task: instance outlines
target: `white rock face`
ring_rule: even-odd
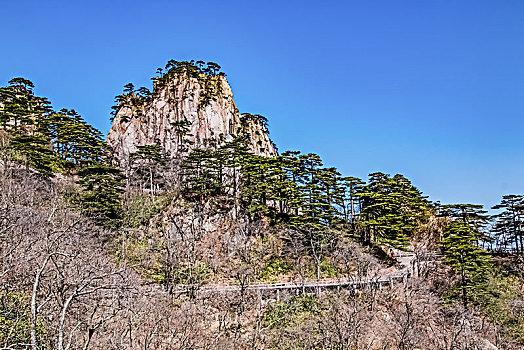
[[[137,152],[137,146],[159,144],[168,155],[175,155],[180,149],[179,138],[171,123],[186,120],[190,123],[189,134],[186,138],[194,143],[189,148],[213,148],[213,143],[218,145],[233,139],[234,135],[239,135],[242,127],[239,112],[233,100],[233,93],[226,79],[222,76],[216,77],[221,83],[221,91],[216,98],[205,105],[199,104],[202,87],[196,78],[189,78],[184,76],[174,78],[170,83],[163,87],[153,99],[137,109],[124,105],[117,111],[107,137],[107,143],[113,150],[117,161],[122,166],[132,152]],[[269,156],[276,156],[277,152],[267,134],[263,125],[255,121],[250,121],[244,129],[248,136],[250,151],[258,155]]]

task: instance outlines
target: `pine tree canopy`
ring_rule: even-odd
[[[515,250],[516,254],[524,255],[524,233],[523,229],[524,213],[524,195],[505,195],[499,204],[492,207],[492,209],[499,210],[503,210],[499,214],[493,215],[492,218],[495,222],[492,232],[494,235],[497,245],[504,248],[509,251]]]
[[[120,221],[122,208],[123,181],[124,177],[120,170],[107,165],[97,164],[83,168],[79,172],[80,179],[78,182],[82,190],[80,196],[79,206],[82,214],[93,219],[101,226],[109,226],[113,227],[118,225]]]
[[[445,229],[444,234],[444,238],[441,243],[444,253],[443,262],[451,267],[454,273],[460,277],[456,287],[460,292],[460,298],[466,308],[468,304],[475,302],[476,294],[482,293],[483,285],[487,279],[487,274],[491,267],[491,262],[485,251],[477,246],[479,241],[483,236],[469,224],[461,219],[457,221],[452,221]]]
[[[406,246],[409,242],[409,238],[420,224],[427,220],[429,203],[419,190],[412,185],[410,181],[403,176],[398,174],[392,177],[386,174],[378,172],[370,174],[369,184],[363,187],[357,195],[360,199],[361,208],[360,215],[360,223],[367,231],[365,239],[370,242],[374,240],[393,247],[401,248]]]
[[[101,162],[105,149],[105,144],[100,132],[85,122],[82,117],[73,110],[64,109],[58,112],[53,111],[47,99],[35,96],[32,89],[34,85],[28,80],[21,78],[11,79],[9,86],[0,88],[0,127],[10,135],[10,147],[15,153],[15,159],[21,161],[46,175],[50,175],[68,169]]]

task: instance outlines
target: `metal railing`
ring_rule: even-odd
[[[321,289],[341,287],[350,287],[359,288],[370,285],[389,285],[401,281],[405,281],[410,277],[408,273],[393,275],[383,275],[365,279],[347,278],[314,280],[277,282],[273,283],[261,282],[253,282],[245,285],[237,284],[214,284],[198,286],[194,285],[178,285],[173,293],[184,293],[195,289],[199,292],[222,292],[248,290],[274,290],[297,289]]]

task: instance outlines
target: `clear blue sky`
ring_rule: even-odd
[[[218,62],[228,74],[240,111],[264,114],[269,118],[272,137],[281,150],[292,149],[320,153],[326,165],[338,167],[344,174],[367,178],[367,174],[374,171],[404,174],[432,199],[447,203],[466,202],[494,205],[503,194],[524,192],[524,0],[423,1],[188,1],[164,0],[132,1],[90,0],[46,1],[0,0],[0,30],[1,34],[0,83],[4,86],[11,77],[22,76],[35,82],[37,94],[48,97],[56,108],[75,108],[86,119],[105,133],[110,128],[109,114],[113,99],[127,82],[147,86],[157,67],[164,66],[168,59],[199,59]]]

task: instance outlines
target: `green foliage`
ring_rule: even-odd
[[[452,221],[445,229],[444,234],[444,238],[441,243],[444,253],[443,262],[451,267],[452,271],[459,277],[459,281],[449,293],[449,297],[453,299],[460,298],[465,307],[472,303],[477,304],[481,294],[485,293],[485,286],[487,279],[487,274],[491,268],[491,262],[485,251],[478,247],[478,242],[481,235],[469,224],[463,221]]]
[[[292,266],[285,260],[281,257],[276,256],[272,256],[267,260],[262,268],[259,273],[258,279],[262,281],[269,281],[273,282],[278,281],[280,276],[288,273],[292,270]]]
[[[522,344],[524,344],[524,309],[518,306],[524,299],[524,295],[521,289],[521,281],[515,276],[506,276],[499,272],[495,271],[488,275],[484,293],[478,299],[478,303],[484,312],[494,324],[504,327],[505,331],[513,338],[518,340]]]
[[[114,117],[118,113],[119,109],[125,106],[131,108],[131,116],[122,116],[121,122],[127,122],[130,118],[135,117],[141,117],[141,109],[146,103],[150,102],[153,95],[147,88],[141,87],[137,91],[132,83],[129,83],[124,86],[123,94],[116,96],[114,100],[116,104],[111,107],[112,111],[111,114],[112,116],[111,121]]]
[[[357,221],[358,212],[357,212],[360,207],[360,198],[358,194],[362,192],[362,186],[366,183],[359,178],[355,177],[342,177],[340,180],[341,185],[344,189],[344,194],[342,198],[342,208],[344,221],[351,224],[354,227]]]
[[[138,228],[148,224],[151,218],[158,214],[167,208],[167,207],[171,202],[172,197],[169,195],[156,195],[152,197],[148,195],[136,195],[125,201],[125,208],[122,220],[125,227]]]
[[[77,183],[81,186],[80,200],[77,204],[80,208],[82,214],[93,219],[98,225],[108,227],[115,227],[120,224],[122,209],[122,204],[123,182],[124,177],[120,170],[110,166],[97,164],[83,168],[79,173],[80,179]]]
[[[29,303],[29,299],[27,295],[20,293],[0,293],[0,344],[9,349],[27,349],[27,344],[30,344],[31,318]],[[39,344],[39,349],[49,349],[46,345],[46,326],[40,318],[37,321],[36,333]]]
[[[81,167],[96,163],[101,163],[105,148],[101,132],[87,124],[84,119],[73,110],[62,109],[60,112],[47,115],[39,121],[38,127],[38,131],[50,139],[54,150],[64,162],[67,167]]]
[[[474,204],[452,204],[450,205],[440,205],[439,209],[440,211],[440,215],[447,217],[454,221],[457,221],[467,223],[478,234],[478,238],[487,238],[480,233],[486,227],[489,218],[487,214],[486,216],[487,211],[483,210],[483,206]]]
[[[361,203],[360,223],[365,229],[365,235],[364,240],[370,242],[377,241],[388,246],[399,248],[404,248],[409,242],[409,238],[414,232],[419,225],[427,220],[428,206],[427,198],[422,196],[421,192],[412,185],[410,181],[403,176],[398,174],[392,177],[379,172],[370,174],[370,180],[368,185],[363,187],[361,192],[358,193]]]
[[[257,124],[261,126],[263,131],[267,134],[269,134],[268,121],[266,117],[259,114],[243,113],[242,114],[240,119],[242,125],[245,129],[250,123],[254,123]]]
[[[164,161],[164,157],[162,153],[161,147],[157,144],[147,145],[138,146],[136,152],[130,154],[131,160],[142,160],[154,162],[158,162],[160,163]]]
[[[213,272],[205,263],[199,263],[194,266],[184,265],[180,265],[173,271],[170,279],[173,283],[177,284],[192,285],[201,285],[205,283],[207,279],[211,276]]]
[[[495,224],[492,232],[495,237],[496,241],[495,243],[498,248],[503,248],[506,250],[511,250],[514,248],[516,254],[524,255],[524,230],[523,226],[524,216],[524,196],[520,195],[505,195],[502,199],[501,203],[493,207],[492,209],[503,209],[503,211],[493,217]]]
[[[183,160],[182,167],[185,187],[183,193],[189,197],[196,197],[203,201],[211,196],[216,196],[224,193],[223,177],[224,173],[224,165],[221,153],[209,150],[195,149]]]
[[[44,175],[51,175],[61,168],[61,161],[51,148],[49,140],[42,136],[34,135],[18,135],[10,139],[8,147],[11,151],[12,159],[20,163],[25,164]]]
[[[195,149],[183,160],[183,193],[187,198],[204,202],[213,197],[219,196],[232,197],[252,219],[267,217],[273,225],[280,222],[288,224],[301,235],[300,240],[305,249],[316,261],[317,275],[323,274],[320,267],[323,257],[329,254],[337,239],[337,235],[331,233],[341,229],[361,232],[363,241],[375,244],[375,242],[398,248],[406,248],[411,236],[427,219],[431,208],[426,198],[402,175],[389,176],[381,173],[372,174],[369,185],[365,186],[362,180],[354,177],[344,177],[334,168],[325,168],[317,154],[301,154],[297,152],[286,152],[277,157],[263,157],[248,152],[241,139],[237,139],[214,150]]]
[[[296,153],[289,152],[275,158],[259,156],[248,152],[241,140],[237,139],[224,145],[215,151],[199,149],[193,151],[185,159],[182,166],[184,170],[184,191],[187,196],[205,200],[211,196],[224,195],[241,196],[248,213],[253,217],[266,216],[276,222],[280,220],[289,220],[289,216],[295,216],[296,221],[305,222],[322,226],[337,225],[343,222],[346,190],[337,171],[333,168],[319,168],[321,161],[317,155],[311,154],[300,156]]]
[[[193,143],[188,137],[193,136],[189,131],[192,123],[185,119],[171,123],[174,133],[176,134],[178,147],[179,147],[178,151],[184,153],[189,150],[189,145]]]
[[[59,112],[54,112],[47,99],[35,96],[32,90],[34,86],[31,82],[22,78],[15,78],[9,82],[9,86],[0,88],[0,128],[9,134],[9,148],[14,161],[25,164],[43,174],[48,175],[68,169],[101,162],[104,151],[104,143],[100,132],[88,124],[73,110],[64,109]]]
[[[326,257],[324,257],[321,262],[320,265],[321,276],[324,278],[334,278],[343,276],[343,275],[342,271],[335,266],[333,264],[331,260]]]
[[[315,296],[303,294],[284,301],[275,303],[264,313],[264,326],[270,328],[276,328],[291,327],[302,322],[311,317],[321,313],[319,302]]]
[[[156,283],[161,285],[166,283],[166,278],[165,269],[163,269],[161,265],[155,265],[151,266],[145,267],[143,269],[145,278],[146,278]]]
[[[44,98],[35,96],[33,92],[34,84],[30,81],[23,78],[15,78],[9,81],[9,86],[5,87],[0,87],[0,127],[12,134],[33,134],[38,124],[39,119],[43,118],[51,112],[50,102]]]
[[[71,194],[72,200],[80,209],[81,213],[92,218],[99,224],[105,226],[115,226],[119,219],[123,176],[118,170],[101,164],[105,149],[105,144],[99,131],[86,123],[84,119],[73,110],[63,109],[59,112],[54,112],[46,99],[35,96],[32,90],[34,86],[31,82],[22,78],[15,78],[9,82],[10,86],[0,88],[0,126],[7,135],[7,153],[10,160],[27,166],[47,176],[63,171],[78,172],[81,191],[79,195]]]
[[[151,102],[154,97],[158,95],[160,91],[171,83],[177,78],[183,77],[190,79],[196,79],[200,86],[200,91],[198,107],[200,109],[204,108],[212,101],[216,100],[222,92],[221,78],[226,76],[220,69],[221,67],[216,63],[212,62],[194,61],[178,61],[170,59],[165,67],[165,71],[161,68],[157,69],[157,75],[152,78],[153,84],[153,90],[151,91],[145,87],[135,88],[133,84],[129,83],[124,86],[123,94],[115,96],[115,104],[112,108],[111,115],[115,116],[121,108],[126,107],[131,108],[131,115],[121,119],[122,122],[127,122],[131,118],[141,116],[141,108]]]
[[[280,192],[283,185],[282,180],[284,180],[282,170],[279,164],[278,159],[254,155],[246,152],[241,159],[241,178],[240,189],[242,197],[245,201],[248,213],[252,216],[263,215],[274,218],[277,208],[270,206],[270,202],[274,203],[280,199]]]
[[[132,172],[129,181],[135,185],[138,183],[142,189],[148,189],[151,195],[159,190],[165,184],[162,177],[163,172],[165,171],[166,157],[163,153],[161,147],[157,143],[152,145],[146,145],[138,146],[136,152],[130,154],[130,166]]]

